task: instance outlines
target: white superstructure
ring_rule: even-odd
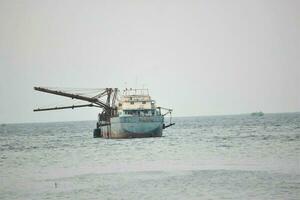
[[[118,111],[119,115],[128,114],[133,114],[146,115],[150,116],[155,114],[156,104],[155,106],[155,101],[150,98],[149,94],[148,89],[127,89],[123,91],[123,94],[120,99],[118,105]]]

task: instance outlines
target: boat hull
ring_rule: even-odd
[[[164,121],[163,116],[122,116],[120,117],[115,117],[111,118],[111,122],[110,125],[105,126],[101,127],[101,132],[103,137],[106,138],[134,138],[157,137],[161,137],[162,135],[163,125]]]

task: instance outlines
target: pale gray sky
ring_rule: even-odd
[[[124,87],[126,81],[128,87],[135,87],[136,77],[139,86],[144,85],[149,88],[152,95],[162,107],[173,107],[175,116],[235,114],[257,111],[272,112],[291,112],[300,111],[300,0],[244,0],[171,1],[111,0],[103,1],[23,0],[0,0],[0,123],[21,122],[79,120],[96,119],[98,110],[94,108],[33,113],[32,109],[38,106],[61,101],[63,97],[49,95],[33,91],[32,86],[84,87],[82,88]]]

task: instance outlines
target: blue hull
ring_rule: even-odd
[[[156,137],[161,137],[162,135],[163,125],[164,121],[163,116],[122,116],[118,117],[115,117],[111,118],[111,124],[107,126],[102,126],[101,129],[102,136],[105,138],[133,138]]]

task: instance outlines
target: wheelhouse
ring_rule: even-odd
[[[121,115],[142,116],[150,116],[161,115],[160,111],[156,109],[155,101],[150,98],[149,94],[148,89],[127,89],[123,91],[123,95],[120,100],[118,106],[118,112],[119,116]]]

